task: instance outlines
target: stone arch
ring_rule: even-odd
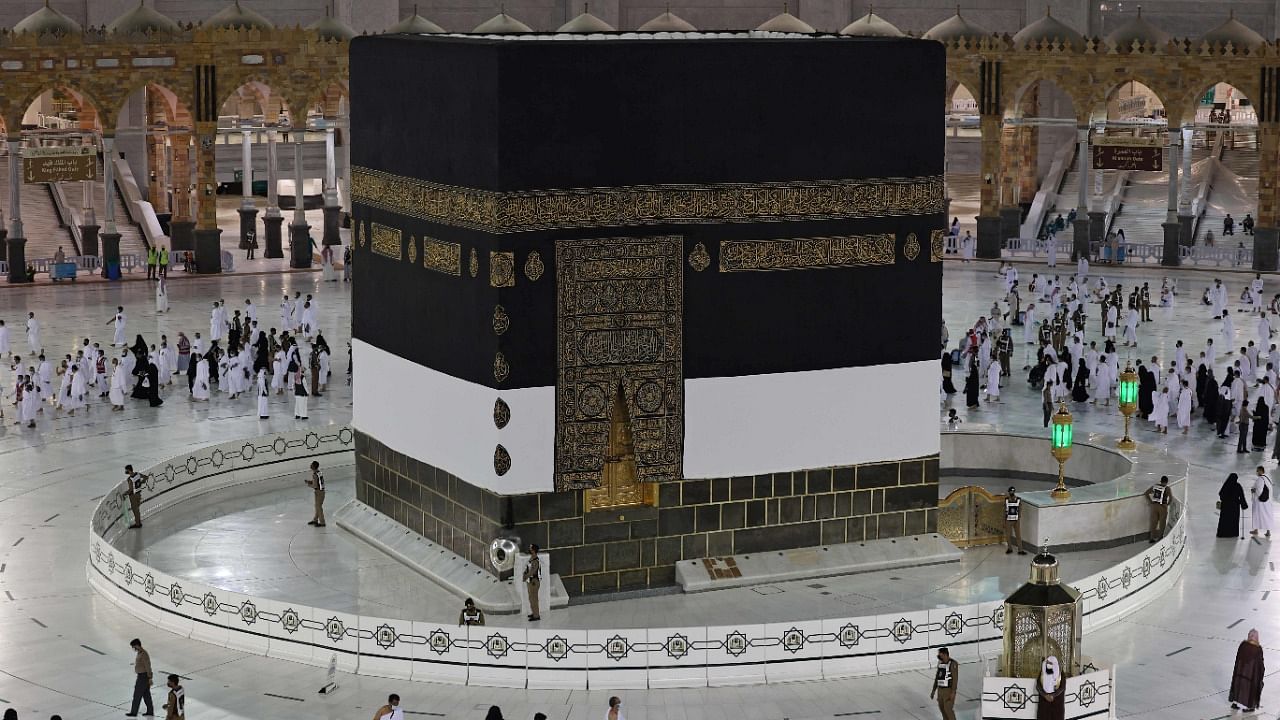
[[[56,75],[47,82],[41,84],[39,88],[17,96],[2,113],[6,128],[21,128],[24,115],[30,106],[41,96],[50,91],[65,92],[73,98],[80,107],[81,113],[92,118],[94,125],[87,129],[96,129],[101,124],[97,121],[104,116],[103,108],[106,107],[100,98],[91,92],[84,90],[83,86]],[[81,118],[81,128],[85,128],[86,118]]]
[[[954,111],[954,105],[957,94],[962,90],[976,101],[978,97],[972,86],[962,80],[958,80],[948,79],[946,94],[944,100],[944,112],[949,114]],[[976,105],[973,112],[977,113]]]
[[[1179,94],[1175,88],[1171,88],[1168,84],[1159,82],[1141,73],[1126,73],[1119,77],[1111,80],[1104,84],[1097,84],[1087,106],[1090,111],[1090,120],[1095,122],[1108,120],[1108,104],[1114,96],[1132,83],[1145,87],[1159,101],[1162,108],[1170,108],[1169,99],[1176,98]]]
[[[1014,89],[1009,94],[1003,108],[1005,118],[1021,118],[1029,109],[1035,112],[1036,108],[1030,107],[1028,102],[1033,90],[1046,83],[1061,91],[1068,99],[1077,120],[1086,115],[1088,100],[1081,91],[1078,71],[1059,70],[1037,67],[1028,72],[1007,80]]]
[[[290,86],[286,80],[263,73],[236,73],[228,78],[220,77],[220,87],[232,89],[222,91],[218,106],[219,112],[231,100],[237,96],[250,98],[262,113],[265,121],[269,124],[279,123],[282,115],[288,114],[295,106],[288,98]]]
[[[1188,125],[1195,123],[1200,99],[1212,88],[1221,83],[1229,86],[1253,103],[1260,93],[1256,79],[1247,78],[1237,75],[1229,74],[1225,75],[1205,76],[1188,81],[1187,92],[1178,97],[1178,113],[1169,112],[1170,124]]]

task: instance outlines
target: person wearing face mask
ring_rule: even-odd
[[[625,720],[621,709],[622,707],[622,702],[620,698],[615,696],[609,698],[608,704],[609,708],[607,712],[605,720]]]
[[[1051,656],[1042,661],[1042,674],[1037,680],[1038,703],[1036,716],[1038,720],[1063,720],[1065,716],[1065,679],[1062,675],[1056,656]]]
[[[373,716],[373,720],[404,720],[404,712],[400,707],[400,697],[394,693],[389,695],[387,703],[379,708]]]
[[[930,695],[931,699],[936,699],[942,720],[956,720],[954,708],[958,678],[958,663],[950,657],[949,648],[943,647],[938,650],[937,658],[938,662]]]

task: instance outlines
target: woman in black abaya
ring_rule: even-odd
[[[1261,451],[1266,449],[1267,441],[1270,425],[1269,408],[1263,397],[1259,396],[1253,414],[1252,437],[1252,450]]]
[[[966,404],[968,408],[974,408],[979,407],[979,387],[978,364],[976,358],[970,360],[969,367],[969,371],[965,383]]]
[[[949,395],[954,394],[957,392],[952,379],[953,362],[949,351],[944,351],[941,356],[942,374],[943,381],[942,382],[943,391]]]
[[[1238,481],[1237,473],[1231,473],[1226,479],[1220,489],[1219,496],[1220,514],[1216,536],[1220,538],[1235,538],[1244,539],[1241,526],[1241,512],[1248,507],[1243,490]]]

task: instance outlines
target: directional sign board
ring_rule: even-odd
[[[47,147],[28,148],[23,151],[23,175],[26,184],[96,180],[97,158],[95,149],[89,145],[79,146]]]
[[[1091,144],[1092,168],[1100,170],[1159,171],[1163,169],[1164,148],[1159,137],[1150,137],[1104,136],[1095,138]]]

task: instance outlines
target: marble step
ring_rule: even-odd
[[[962,551],[937,533],[915,536],[757,553],[747,553],[724,557],[680,561],[676,566],[676,580],[686,593],[690,593],[787,581],[845,575],[961,561]]]
[[[500,580],[485,569],[412,531],[392,519],[357,500],[351,500],[333,515],[337,525],[459,597],[459,609],[463,599],[470,597],[481,610],[495,614],[513,614],[521,611],[521,586],[510,580]],[[552,573],[551,578],[551,608],[567,607],[569,596],[559,575]]]

